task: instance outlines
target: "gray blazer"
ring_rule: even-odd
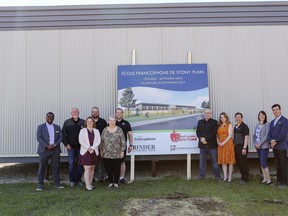
[[[261,149],[269,148],[270,146],[268,139],[268,135],[270,128],[270,123],[268,122],[266,122],[260,131],[260,143],[259,143],[261,147]],[[258,123],[255,128],[253,138],[253,143],[255,146],[256,142],[256,130],[259,125],[259,123]]]
[[[39,144],[38,146],[37,153],[38,154],[42,154],[46,152],[44,151],[49,151],[45,148],[49,145],[49,139],[50,139],[48,130],[46,124],[46,123],[39,125],[37,131],[37,140]],[[61,130],[60,126],[53,124],[54,125],[55,137],[55,143],[56,147],[53,151],[60,154],[61,150],[60,148],[60,144],[62,141],[63,136]]]

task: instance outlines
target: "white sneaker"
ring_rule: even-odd
[[[114,187],[117,188],[118,188],[118,184],[114,184]]]
[[[113,187],[113,183],[111,183],[108,185],[108,189],[109,188]]]

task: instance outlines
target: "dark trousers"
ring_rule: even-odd
[[[51,151],[46,150],[43,154],[39,154],[39,160],[38,179],[38,186],[39,188],[43,188],[44,184],[44,176],[45,170],[47,166],[49,159],[51,160],[51,164],[52,168],[54,182],[55,186],[56,186],[60,185],[59,170],[60,154],[59,152]]]
[[[95,175],[98,179],[99,180],[105,180],[107,175],[106,172],[104,163],[104,159],[99,156],[101,155],[97,156],[97,164],[95,170]]]
[[[109,183],[114,183],[118,184],[120,173],[120,167],[121,163],[120,158],[114,159],[108,159],[104,158],[104,162],[105,168],[107,172],[108,178]]]
[[[276,163],[277,175],[277,183],[281,185],[286,185],[288,184],[287,171],[288,171],[287,166],[287,151],[285,150],[281,150],[273,149],[274,158]]]
[[[214,173],[214,177],[217,179],[219,179],[221,178],[220,173],[220,171],[217,160],[217,149],[215,148],[210,149],[206,148],[200,148],[200,152],[199,159],[200,159],[199,164],[199,177],[201,178],[205,178],[206,167],[207,155],[211,156],[210,157],[210,158]]]
[[[246,182],[249,181],[249,171],[247,155],[248,153],[248,147],[245,155],[242,155],[242,150],[244,145],[238,144],[236,145],[235,146],[235,150],[236,162],[238,167],[241,174],[241,180],[246,181]]]

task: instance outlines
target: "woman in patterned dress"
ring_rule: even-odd
[[[109,126],[104,129],[101,135],[101,141],[100,150],[101,156],[104,160],[105,169],[106,169],[108,177],[109,184],[108,186],[109,188],[113,187],[118,188],[118,184],[120,173],[120,169],[121,161],[120,159],[124,157],[124,152],[126,145],[124,133],[120,127],[116,126],[116,118],[114,117],[109,117]]]

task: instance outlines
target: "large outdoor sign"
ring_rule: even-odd
[[[199,153],[198,144],[198,140],[196,136],[196,129],[198,121],[203,115],[203,109],[209,106],[209,94],[208,83],[207,64],[181,64],[177,65],[128,65],[118,66],[118,106],[124,110],[124,119],[130,122],[132,127],[134,140],[133,147],[133,154],[138,155],[184,154],[190,154]]]

